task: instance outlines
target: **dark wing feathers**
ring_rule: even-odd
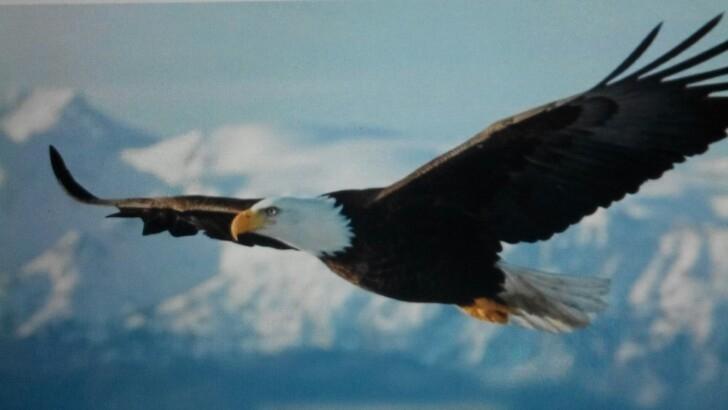
[[[681,77],[677,79],[669,81],[672,83],[676,83],[682,86],[716,78],[721,76],[728,75],[728,67],[723,67],[717,69],[704,72],[692,75]]]
[[[77,200],[84,203],[96,204],[101,200],[92,194],[84,188],[73,178],[65,164],[59,152],[52,146],[49,147],[49,152],[51,164],[55,177],[61,184],[68,194]]]
[[[667,79],[721,54],[728,50],[728,40],[677,64],[662,68],[697,42],[716,26],[722,16],[717,16],[681,43],[635,72],[621,78],[652,43],[660,27],[656,27],[625,60],[601,82],[587,92],[548,104],[498,122],[464,143],[421,167],[413,173],[382,191],[375,202],[384,205],[400,200],[402,195],[418,197],[423,203],[457,205],[463,210],[485,221],[497,239],[511,243],[546,239],[596,210],[637,191],[646,180],[657,178],[686,157],[704,152],[709,144],[725,137],[728,126],[728,98],[709,94],[728,90],[727,82],[694,85],[699,82],[719,79],[728,73],[728,67]]]
[[[596,88],[602,87],[620,75],[635,63],[650,46],[660,31],[662,24],[661,22],[655,27],[651,31],[622,63],[618,66],[605,78],[594,87]]]
[[[629,75],[624,81],[634,80],[658,67],[674,58],[695,44],[712,30],[721,20],[722,13],[709,21],[694,33],[683,41],[662,55],[640,69]],[[628,66],[632,65],[637,59],[648,48],[646,47],[639,52],[636,59],[629,62]],[[655,30],[651,33],[652,37],[651,42],[657,34],[662,25],[658,25]],[[604,86],[615,77],[606,80],[599,84],[599,86]]]
[[[725,52],[728,48],[728,40],[723,42],[701,53],[682,62],[652,74],[644,78],[644,80],[662,80],[670,76],[689,69],[696,66]]]
[[[98,198],[80,185],[72,176],[57,150],[52,145],[49,150],[52,168],[57,179],[70,196],[81,202],[96,205],[117,207],[119,211],[107,216],[115,218],[139,218],[144,222],[142,235],[150,235],[167,231],[174,237],[194,235],[201,231],[211,238],[229,241],[234,241],[230,233],[230,224],[237,213],[248,209],[260,199],[242,199],[193,195],[168,197],[108,199]],[[290,247],[273,239],[254,234],[239,235],[237,243],[248,246],[263,246],[281,249],[290,249]]]

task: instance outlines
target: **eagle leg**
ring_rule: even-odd
[[[503,304],[487,298],[476,298],[470,305],[459,305],[459,308],[467,314],[477,319],[499,324],[507,324],[509,321],[509,316],[512,312],[511,308]]]

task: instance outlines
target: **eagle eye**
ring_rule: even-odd
[[[279,214],[280,213],[280,209],[278,207],[272,206],[270,207],[265,208],[264,213],[265,211],[266,216],[271,217],[273,217]]]

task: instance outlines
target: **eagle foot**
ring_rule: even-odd
[[[470,305],[459,305],[460,309],[467,314],[477,319],[499,324],[507,324],[509,321],[509,316],[512,312],[512,309],[503,304],[487,298],[476,298]]]

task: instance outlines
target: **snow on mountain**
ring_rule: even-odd
[[[120,157],[139,171],[150,173],[171,186],[186,186],[185,191],[199,187],[197,181],[203,172],[203,161],[199,153],[201,148],[202,136],[197,130],[174,138],[166,139],[149,147],[123,150]]]
[[[435,151],[430,147],[418,147],[417,151],[411,148],[412,141],[402,138],[367,138],[366,134],[342,140],[315,140],[294,132],[258,124],[244,124],[220,127],[207,135],[194,131],[167,139],[148,147],[125,150],[122,154],[123,159],[138,170],[149,173],[173,186],[182,188],[187,192],[203,189],[215,189],[223,178],[237,178],[238,182],[225,187],[236,190],[236,195],[249,196],[297,194],[302,195],[312,195],[341,189],[385,185],[409,171],[420,158],[417,154],[424,150]]]
[[[104,323],[126,308],[156,303],[159,299],[188,288],[206,273],[192,255],[215,251],[213,244],[163,242],[158,247],[136,242],[140,227],[135,224],[122,224],[118,221],[102,220],[107,210],[81,206],[68,198],[55,181],[48,162],[48,145],[53,144],[61,150],[78,178],[101,194],[114,192],[145,193],[165,189],[165,185],[154,177],[139,173],[120,159],[121,149],[150,144],[156,141],[145,133],[115,121],[89,105],[83,96],[77,94],[64,106],[55,125],[18,144],[0,129],[0,161],[5,171],[5,180],[0,197],[0,242],[14,245],[0,247],[0,269],[9,279],[14,297],[8,298],[16,315],[16,326],[27,322],[38,308],[53,298],[53,276],[41,275],[28,278],[24,270],[30,262],[54,247],[59,240],[70,231],[76,231],[79,237],[72,260],[79,277],[72,299],[73,320]],[[190,267],[184,270],[156,257],[157,250],[171,245],[182,252],[180,257],[170,259]],[[31,92],[15,101],[4,112],[12,112],[27,104],[22,98],[43,95],[38,92]],[[128,241],[118,238],[127,233]],[[161,277],[148,282],[157,274]]]
[[[43,306],[39,308],[24,322],[17,327],[17,334],[22,337],[28,337],[43,326],[54,320],[58,320],[70,317],[73,313],[73,294],[79,280],[79,273],[74,259],[79,238],[79,234],[74,231],[68,231],[55,245],[23,267],[21,280],[35,276],[44,275],[50,283],[50,293]]]
[[[60,118],[65,107],[71,102],[75,95],[73,89],[63,88],[54,89],[34,90],[13,110],[3,116],[0,125],[3,131],[16,143],[24,142],[34,135],[43,133],[54,127]]]
[[[724,262],[728,236],[728,228],[710,227],[703,232],[687,227],[674,230],[661,237],[658,252],[654,255],[647,268],[633,286],[629,296],[630,303],[638,315],[649,319],[649,346],[660,347],[670,342],[682,332],[688,334],[696,345],[703,345],[717,326],[715,314],[718,305],[728,299],[728,276],[717,270]],[[708,275],[695,275],[699,272],[698,265],[705,257],[717,265],[707,271]]]
[[[376,296],[363,294],[344,281],[330,274],[318,260],[297,252],[278,252],[266,249],[244,251],[228,244],[222,248],[219,273],[190,290],[163,301],[152,318],[159,325],[175,332],[217,338],[222,334],[238,342],[245,351],[275,352],[298,347],[339,348],[353,327],[364,333],[370,346],[380,345],[392,349],[403,348],[409,345],[406,338],[411,332],[422,328],[438,308],[433,305],[403,304]]]

